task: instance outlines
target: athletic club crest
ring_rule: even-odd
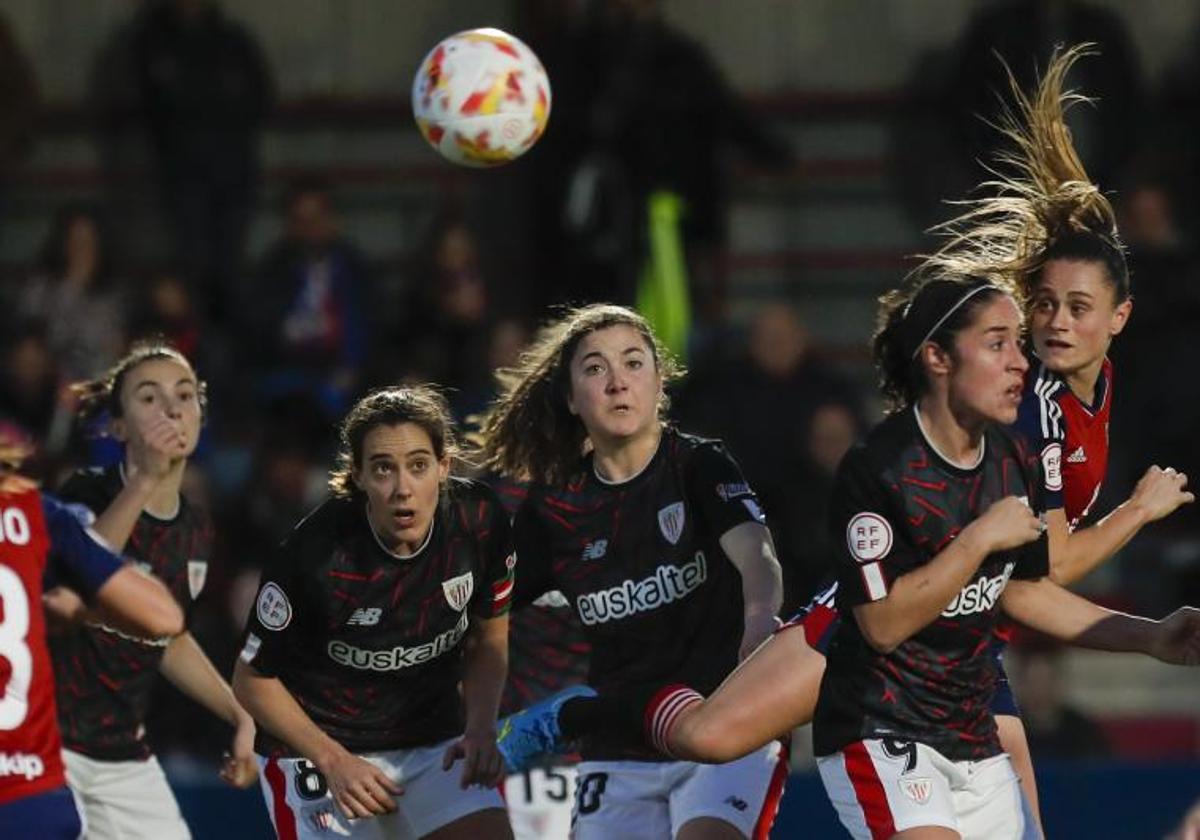
[[[195,600],[203,589],[205,583],[208,564],[203,560],[188,560],[187,565],[188,585],[191,598]]]
[[[664,538],[672,545],[677,544],[683,532],[685,521],[685,511],[683,502],[676,502],[658,510],[658,522]]]
[[[899,785],[902,791],[906,796],[917,804],[922,805],[928,802],[933,792],[933,784],[931,779],[922,777],[916,778],[903,778],[899,780]]]
[[[462,612],[469,602],[473,591],[473,572],[469,572],[441,582],[447,602],[454,610]]]

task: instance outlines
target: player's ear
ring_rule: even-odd
[[[952,360],[949,353],[939,345],[931,341],[927,341],[920,349],[920,359],[929,374],[936,376],[946,376],[952,371]]]
[[[449,476],[450,470],[450,460],[449,453],[445,453],[439,461],[438,464],[438,478],[439,484],[446,482]]]
[[[1110,323],[1109,335],[1115,337],[1124,329],[1132,310],[1133,306],[1132,298],[1128,298],[1124,301],[1116,306]]]
[[[356,461],[351,467],[350,474],[351,480],[355,488],[360,491],[364,491],[362,480],[362,473],[359,465]]]

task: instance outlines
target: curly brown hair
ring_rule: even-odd
[[[499,395],[479,422],[479,432],[471,437],[478,444],[480,465],[512,478],[553,484],[568,480],[575,473],[587,445],[587,432],[580,419],[569,412],[570,363],[582,338],[604,328],[623,325],[634,328],[646,342],[665,385],[683,375],[682,368],[658,340],[646,319],[635,311],[612,304],[595,304],[567,310],[562,316],[542,327],[515,367],[498,370]],[[659,418],[665,417],[668,402],[664,394],[659,404]]]

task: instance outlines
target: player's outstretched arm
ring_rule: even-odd
[[[378,768],[347,750],[339,743],[320,730],[278,678],[264,676],[239,658],[235,665],[232,688],[237,699],[262,727],[284,741],[300,755],[312,761],[323,775],[333,798],[344,815],[351,819],[369,817],[394,811],[396,807],[393,797],[403,794],[403,789],[394,783]]]
[[[257,777],[257,767],[253,752],[255,729],[253,719],[237,701],[230,687],[221,676],[190,633],[185,630],[170,641],[158,669],[176,688],[234,727],[234,737],[221,771],[221,777],[233,787],[244,788],[254,783]]]
[[[97,619],[134,634],[161,637],[175,636],[184,630],[184,616],[181,608],[169,591],[159,580],[141,571],[133,565],[126,564],[109,578],[97,592],[95,598]]]
[[[1139,652],[1172,664],[1200,665],[1200,611],[1192,607],[1182,607],[1164,619],[1155,620],[1106,609],[1066,590],[1047,578],[1036,581],[1010,581],[1001,597],[1001,605],[1010,616],[1023,624],[1074,646],[1118,652]]]
[[[756,522],[745,522],[731,528],[720,537],[720,545],[741,576],[744,608],[744,630],[739,652],[739,660],[744,660],[769,637],[779,625],[777,618],[783,598],[782,572],[770,531],[766,526]]]
[[[1022,546],[1040,536],[1042,525],[1024,501],[1011,496],[996,502],[981,516],[965,527],[953,541],[926,564],[898,577],[882,599],[853,606],[855,618],[867,642],[880,653],[888,653],[936,619],[973,576],[986,556],[992,552]]]
[[[449,769],[458,759],[464,761],[459,785],[464,788],[472,784],[494,786],[504,780],[504,761],[496,745],[496,721],[500,699],[507,674],[508,615],[485,619],[472,616],[471,628],[466,642],[462,689],[466,715],[464,735],[447,749],[443,761],[443,769]]]
[[[1071,532],[1062,508],[1046,512],[1050,549],[1050,576],[1057,584],[1068,585],[1079,580],[1111,557],[1146,525],[1168,515],[1182,505],[1194,501],[1194,495],[1187,490],[1187,476],[1170,468],[1162,469],[1152,465],[1137,484],[1130,498],[1094,525]]]

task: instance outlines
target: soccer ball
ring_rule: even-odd
[[[460,32],[441,41],[422,61],[413,83],[412,98],[415,119],[423,136],[439,153],[452,162],[475,167],[497,166],[513,160],[529,149],[543,133],[549,116],[551,97],[549,81],[540,61],[524,43],[503,31],[490,27]]]

